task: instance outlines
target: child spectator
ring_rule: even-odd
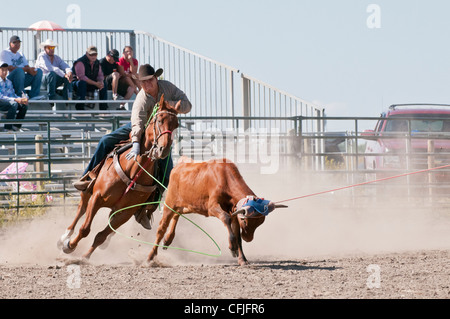
[[[12,82],[7,78],[8,70],[8,64],[3,62],[0,66],[0,111],[7,112],[6,119],[24,119],[28,108],[28,98],[24,97],[20,97],[15,94]],[[17,131],[21,129],[21,124],[5,124],[4,128],[8,131]]]

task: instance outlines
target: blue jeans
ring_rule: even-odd
[[[96,91],[97,87],[89,84],[85,81],[78,80],[73,82],[72,83],[73,87],[77,94],[78,98],[78,100],[85,100],[87,92],[91,92]],[[107,98],[107,88],[105,85],[103,89],[99,91],[99,99],[102,100],[106,100]],[[108,108],[108,104],[104,103],[100,103],[99,105],[99,109],[102,110],[107,110]],[[74,105],[76,105],[76,109],[79,110],[84,110],[85,108],[85,104],[78,104],[78,103]]]
[[[29,93],[29,98],[32,98],[38,96],[40,92],[42,78],[42,74],[43,74],[41,69],[36,69],[38,73],[34,76],[28,73],[25,73],[22,68],[17,68],[10,72],[7,78],[12,81],[13,85],[16,95],[21,96],[24,91],[25,87],[31,86],[31,89]]]
[[[0,111],[7,111],[6,119],[24,119],[27,111],[28,110],[28,106],[27,105],[23,105],[16,102],[15,101],[11,102],[4,100],[0,100]],[[13,126],[13,124],[5,124],[4,128],[7,130],[11,130]],[[20,128],[21,128],[22,124],[14,124],[15,127]]]
[[[129,139],[129,135],[131,131],[131,122],[108,134],[103,136],[100,141],[94,154],[88,166],[83,174],[84,175],[88,172],[93,170],[115,147],[119,142]],[[162,174],[156,174],[158,179],[167,187],[169,180],[170,173],[173,167],[173,163],[171,153],[167,158],[159,160],[158,167],[162,170]]]
[[[64,84],[63,88],[62,97],[65,100],[69,99],[68,98],[68,91],[71,91],[71,86],[67,78],[59,76],[54,72],[53,71],[46,74],[44,75],[42,79],[42,87],[47,90],[49,99],[52,100],[57,100],[58,98],[56,94],[56,88]]]

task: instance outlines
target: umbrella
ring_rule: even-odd
[[[40,31],[63,31],[64,29],[59,25],[51,21],[46,20],[42,20],[32,24],[32,25],[29,26],[29,29],[32,29]]]

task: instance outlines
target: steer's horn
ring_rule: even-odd
[[[289,206],[278,204],[273,203],[275,202],[270,202],[269,205],[269,212],[271,212],[275,209],[278,208],[286,208]]]
[[[238,209],[240,210],[236,210],[233,214],[232,212],[232,216],[235,216],[239,214],[243,214],[247,211],[244,209]]]

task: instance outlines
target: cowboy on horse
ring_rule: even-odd
[[[155,106],[162,96],[169,106],[174,108],[178,114],[186,114],[191,110],[192,106],[184,92],[168,81],[157,79],[163,72],[162,68],[155,71],[148,63],[140,67],[139,72],[139,78],[142,88],[136,97],[132,107],[131,122],[106,135],[101,139],[93,156],[81,179],[73,184],[75,188],[83,192],[89,191],[95,183],[98,172],[96,168],[116,147],[121,142],[131,139],[132,144],[129,144],[123,148],[127,149],[131,147],[131,151],[126,156],[126,160],[135,160],[140,153],[140,142],[146,126],[153,112]],[[164,159],[159,159],[157,163],[156,178],[167,188],[170,172],[173,167],[172,157],[169,156]],[[158,204],[151,204],[153,205],[143,206],[134,214],[136,219],[145,229],[151,229],[150,220],[150,216],[156,208]],[[164,189],[159,187],[155,190],[159,193],[155,196],[162,196]]]

